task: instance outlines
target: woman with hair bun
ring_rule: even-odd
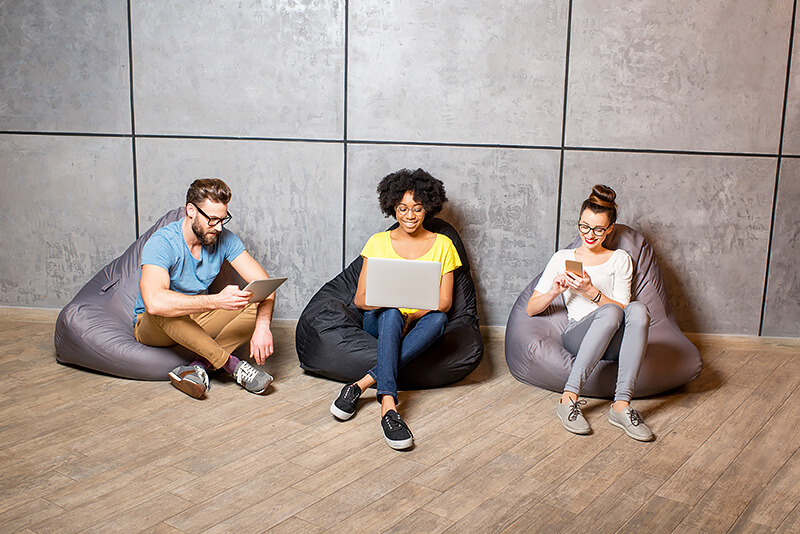
[[[608,419],[611,424],[624,430],[628,436],[640,441],[651,441],[655,437],[638,412],[630,406],[636,379],[647,344],[650,316],[645,304],[631,301],[632,259],[623,249],[607,249],[603,244],[612,230],[617,216],[616,192],[606,185],[595,185],[588,199],[583,202],[579,215],[578,228],[582,239],[579,248],[559,250],[550,259],[527,304],[527,314],[532,317],[541,313],[559,296],[563,294],[569,322],[562,336],[563,347],[575,357],[556,412],[566,430],[578,434],[590,434],[591,428],[579,408],[587,402],[579,399],[581,388],[596,365],[602,359],[618,361],[618,373],[614,399],[609,411]],[[568,261],[581,261],[583,272],[571,272],[566,265]]]
[[[381,405],[381,424],[386,442],[392,449],[405,449],[413,446],[413,435],[397,411],[397,382],[398,370],[421,354],[443,334],[448,323],[447,313],[453,301],[454,271],[463,264],[453,243],[446,235],[434,233],[424,228],[422,221],[437,214],[447,200],[443,183],[420,168],[415,171],[404,169],[382,178],[377,189],[381,211],[388,217],[393,217],[400,223],[396,229],[375,234],[369,239],[361,252],[363,260],[354,301],[356,307],[364,311],[363,328],[378,340],[376,366],[355,383],[345,385],[330,407],[331,412],[338,420],[346,420],[354,415],[360,395],[374,384],[377,389],[377,398]],[[385,258],[436,261],[441,263],[441,273],[438,310],[423,310],[396,308],[376,308],[365,304],[366,274],[370,258]]]

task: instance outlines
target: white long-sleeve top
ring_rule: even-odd
[[[584,266],[584,271],[591,277],[592,285],[608,297],[626,306],[630,303],[633,268],[633,262],[629,254],[621,249],[616,249],[605,263],[594,266]],[[565,260],[575,260],[574,249],[563,249],[558,251],[552,256],[534,290],[543,294],[549,292],[557,275],[565,271]],[[570,288],[563,293],[569,320],[578,321],[596,309],[599,305],[577,293]]]

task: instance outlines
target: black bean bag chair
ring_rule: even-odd
[[[354,306],[353,301],[363,260],[360,254],[344,271],[326,284],[314,295],[301,314],[296,329],[296,348],[301,367],[309,373],[344,382],[352,382],[362,378],[377,362],[377,339],[362,329],[363,313]],[[450,224],[437,218],[424,221],[424,226],[432,232],[444,234],[453,241],[463,265],[454,272],[454,290],[452,307],[447,314],[449,322],[444,334],[428,350],[399,371],[398,386],[402,389],[421,389],[441,386],[461,380],[476,368],[483,356],[483,345],[477,316],[475,292],[466,251],[458,234]]]
[[[609,249],[621,248],[631,255],[634,265],[634,274],[632,282],[632,299],[647,304],[651,317],[647,349],[636,383],[635,396],[642,397],[660,393],[680,386],[696,378],[701,372],[702,362],[699,350],[682,334],[668,299],[662,273],[652,248],[638,232],[618,223],[606,242]],[[513,376],[522,382],[557,392],[563,391],[574,357],[562,347],[561,336],[568,322],[563,296],[559,296],[542,314],[532,317],[527,316],[526,305],[540,277],[541,273],[523,291],[512,308],[507,325],[505,343],[506,362]],[[617,362],[601,360],[590,375],[580,395],[596,397],[613,397],[617,373]],[[577,238],[568,248],[577,248],[581,242]]]
[[[179,346],[163,348],[146,346],[135,340],[133,332],[133,313],[138,292],[141,254],[144,244],[156,230],[183,217],[185,208],[176,208],[162,217],[130,246],[121,256],[110,263],[94,276],[62,310],[57,319],[54,338],[58,362],[83,367],[121,377],[145,380],[168,380],[167,373],[177,366],[193,361],[196,355]],[[223,268],[212,286],[212,291],[230,283],[239,283],[240,278],[226,262]]]

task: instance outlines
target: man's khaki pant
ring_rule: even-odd
[[[257,303],[247,305],[243,310],[228,311],[224,310],[217,310],[176,317],[167,317],[150,315],[146,311],[138,315],[134,331],[135,338],[141,343],[151,346],[163,347],[178,344],[192,351],[209,362],[214,369],[222,367],[227,361],[232,351],[249,340],[255,327]]]

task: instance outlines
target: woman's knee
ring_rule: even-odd
[[[393,326],[395,327],[399,326],[401,330],[405,321],[402,314],[397,308],[390,308],[383,311],[378,318],[378,323],[380,329]]]
[[[433,311],[426,314],[430,316],[430,321],[433,327],[442,334],[444,331],[448,323],[447,315],[440,311]]]
[[[642,324],[649,324],[650,318],[649,311],[646,305],[642,302],[634,301],[627,305],[624,312],[626,324],[631,324],[635,323]]]
[[[621,325],[625,314],[621,307],[615,304],[606,304],[597,309],[595,313],[595,318],[607,321],[618,326]]]

